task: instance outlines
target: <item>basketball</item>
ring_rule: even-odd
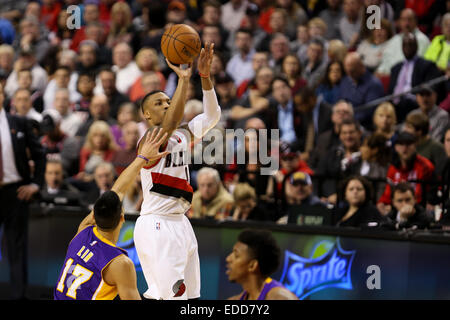
[[[173,64],[185,64],[190,63],[199,55],[201,48],[201,43],[199,35],[195,29],[185,24],[178,24],[172,26],[165,31],[161,39],[161,50],[165,57]]]

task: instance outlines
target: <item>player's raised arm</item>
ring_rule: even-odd
[[[167,155],[169,152],[159,152],[159,149],[167,135],[167,133],[163,133],[163,130],[155,128],[153,131],[149,132],[143,141],[138,155],[134,161],[123,171],[114,184],[111,190],[117,193],[121,201],[129,188],[134,182],[136,177],[143,165],[147,164],[148,162],[156,160]],[[77,234],[87,227],[95,224],[94,213],[92,210],[87,217],[86,216],[80,224],[78,229]]]
[[[168,60],[166,58],[166,61],[170,68],[177,74],[178,78],[178,82],[177,87],[173,96],[170,103],[170,107],[168,109],[160,126],[164,131],[168,133],[167,140],[171,135],[171,133],[177,129],[183,118],[184,114],[184,110],[187,99],[187,95],[190,78],[192,74],[192,65],[189,65],[187,69],[183,69],[174,65]]]
[[[203,95],[203,106],[204,112],[193,118],[188,124],[189,129],[196,138],[200,138],[216,125],[220,119],[221,111],[213,85],[213,84],[210,78],[210,71],[214,50],[214,44],[206,43],[204,48],[202,48],[198,61],[198,69],[201,79]]]

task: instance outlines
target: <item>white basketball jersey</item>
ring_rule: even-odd
[[[162,158],[152,166],[144,167],[140,170],[143,195],[143,202],[141,208],[140,215],[153,214],[164,215],[183,214],[188,211],[191,205],[193,190],[190,184],[190,180],[188,163],[189,149],[189,141],[182,131],[176,130],[168,140],[167,147],[163,150],[171,152],[166,157]]]

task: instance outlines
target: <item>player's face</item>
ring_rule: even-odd
[[[150,96],[146,102],[144,109],[144,116],[147,121],[154,125],[158,125],[162,123],[164,119],[165,115],[167,111],[170,106],[170,99],[165,93],[159,92],[161,93],[156,93]]]
[[[232,252],[227,256],[226,261],[227,265],[226,266],[226,273],[230,282],[235,282],[239,283],[243,281],[247,276],[249,272],[250,263],[253,259],[249,254],[249,249],[247,245],[238,241],[234,246]]]

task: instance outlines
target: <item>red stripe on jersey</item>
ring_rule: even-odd
[[[167,175],[161,173],[153,172],[152,173],[152,180],[154,184],[159,184],[168,186],[174,188],[183,190],[188,192],[193,193],[193,189],[191,185],[189,184],[187,180]]]

